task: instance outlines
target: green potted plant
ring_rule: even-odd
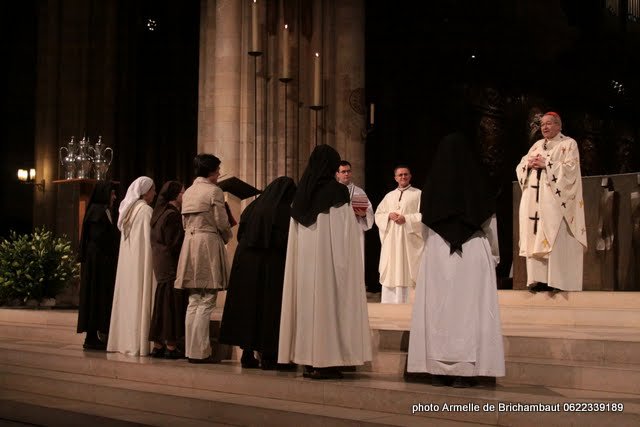
[[[68,285],[71,280],[78,277],[79,271],[79,266],[69,240],[66,236],[56,237],[51,232],[42,227],[35,229],[34,233],[18,235],[15,231],[11,231],[8,239],[4,239],[0,244],[0,303],[4,304],[13,303],[23,304],[34,299],[38,305],[46,299],[52,299]]]

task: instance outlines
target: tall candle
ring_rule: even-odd
[[[372,103],[370,105],[370,118],[369,122],[371,126],[373,126],[375,122],[375,105],[376,104]]]
[[[321,64],[319,54],[320,53],[316,52],[314,58],[313,95],[312,102],[312,106],[321,106]]]
[[[252,37],[251,48],[251,52],[260,52],[259,25],[259,6],[257,0],[253,0],[251,6],[252,20],[251,18]]]
[[[289,63],[290,63],[289,56],[289,34],[288,25],[285,24],[282,34],[282,45],[281,43],[282,49],[282,73],[281,77],[286,79],[290,78],[290,74]]]

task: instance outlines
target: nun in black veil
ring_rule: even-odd
[[[116,184],[110,181],[98,181],[92,193],[83,221],[82,232],[79,251],[79,260],[81,264],[81,275],[79,305],[77,329],[78,333],[86,332],[85,341],[83,347],[90,350],[105,350],[110,321],[113,299],[119,247],[120,234],[117,227],[117,220],[115,216],[114,203],[116,199]]]
[[[240,218],[238,233],[238,244],[233,261],[221,325],[220,342],[240,346],[243,350],[241,361],[243,368],[253,368],[272,369],[276,368],[283,283],[291,208],[291,204],[297,187],[291,178],[282,176],[276,179],[268,185],[259,197],[246,207]],[[260,362],[255,358],[254,351],[260,353]]]
[[[362,365],[371,359],[371,345],[360,241],[362,231],[353,213],[347,187],[336,180],[335,175],[341,159],[337,151],[328,145],[321,145],[316,147],[310,155],[308,164],[300,180],[292,205],[284,277],[278,352],[278,362],[305,365],[304,376],[317,380],[342,377],[341,367]]]
[[[437,386],[470,387],[475,376],[499,377],[505,374],[504,355],[497,292],[495,268],[499,261],[496,218],[495,214],[497,192],[478,155],[476,127],[464,125],[463,119],[459,130],[448,134],[440,141],[423,189],[420,208],[424,225],[425,247],[420,262],[411,326],[407,367],[407,372],[425,372],[432,375],[432,384]]]

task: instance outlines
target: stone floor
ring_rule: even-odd
[[[591,293],[573,294],[559,300],[540,295],[499,292],[508,375],[493,386],[485,384],[469,389],[434,387],[425,382],[406,381],[403,375],[411,307],[369,304],[375,359],[370,366],[346,374],[343,380],[319,382],[303,378],[301,372],[279,372],[242,369],[236,359],[213,365],[192,365],[183,361],[156,360],[81,350],[82,336],[75,333],[76,312],[59,310],[0,310],[0,425],[227,425],[421,426],[490,425],[520,426],[607,425],[640,425],[640,329],[634,317],[640,317],[638,296]],[[559,405],[559,411],[526,412],[512,405],[517,403]],[[533,317],[534,322],[520,323],[519,308],[546,315]],[[460,411],[445,410],[445,405],[468,405]],[[570,403],[584,403],[581,412]],[[591,321],[580,313],[594,313]],[[612,410],[623,405],[622,413]]]

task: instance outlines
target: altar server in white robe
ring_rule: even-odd
[[[541,130],[544,138],[536,142],[522,159],[516,170],[518,181],[522,191],[522,195],[519,212],[519,255],[526,257],[527,273],[527,286],[531,287],[530,291],[582,291],[583,255],[587,247],[587,240],[580,168],[579,151],[575,140],[561,133],[562,125],[560,117],[556,112],[548,112],[541,118]]]
[[[360,237],[360,241],[362,252],[363,266],[364,268],[364,248],[365,238],[364,233],[373,227],[374,220],[374,214],[372,205],[363,189],[355,185],[352,181],[352,168],[351,163],[345,160],[341,160],[338,170],[336,173],[336,179],[342,184],[346,185],[349,192],[350,199],[356,220],[362,231]],[[361,208],[353,204],[355,198],[356,201],[362,201],[366,200],[367,204],[366,208]]]
[[[505,376],[504,354],[497,294],[495,268],[499,260],[495,207],[496,192],[492,189],[488,177],[464,134],[458,132],[446,136],[440,143],[422,193],[421,210],[426,236],[425,248],[421,258],[411,324],[407,371],[431,373],[433,385],[471,386],[473,376]]]
[[[360,239],[361,230],[349,205],[349,194],[346,187],[336,181],[335,175],[340,159],[339,154],[327,144],[316,147],[309,158],[309,162],[301,178],[292,204],[285,270],[279,340],[278,363],[294,363],[306,365],[304,376],[314,379],[342,378],[342,374],[337,367],[360,365],[371,360],[371,342],[364,282],[364,274],[361,262]]]
[[[153,211],[151,204],[156,194],[153,180],[145,175],[136,179],[129,187],[119,209],[118,227],[121,232],[121,236],[113,302],[110,324],[107,351],[121,353],[133,356],[148,356],[151,345],[148,338],[155,291],[151,247],[151,218]]]
[[[401,304],[410,302],[410,294],[415,286],[419,259],[424,243],[422,233],[420,206],[421,191],[411,186],[411,175],[410,170],[407,166],[401,165],[394,168],[394,177],[399,186],[387,194],[378,206],[375,213],[375,222],[378,227],[381,243],[381,250],[379,266],[380,280],[382,287],[381,302]]]

